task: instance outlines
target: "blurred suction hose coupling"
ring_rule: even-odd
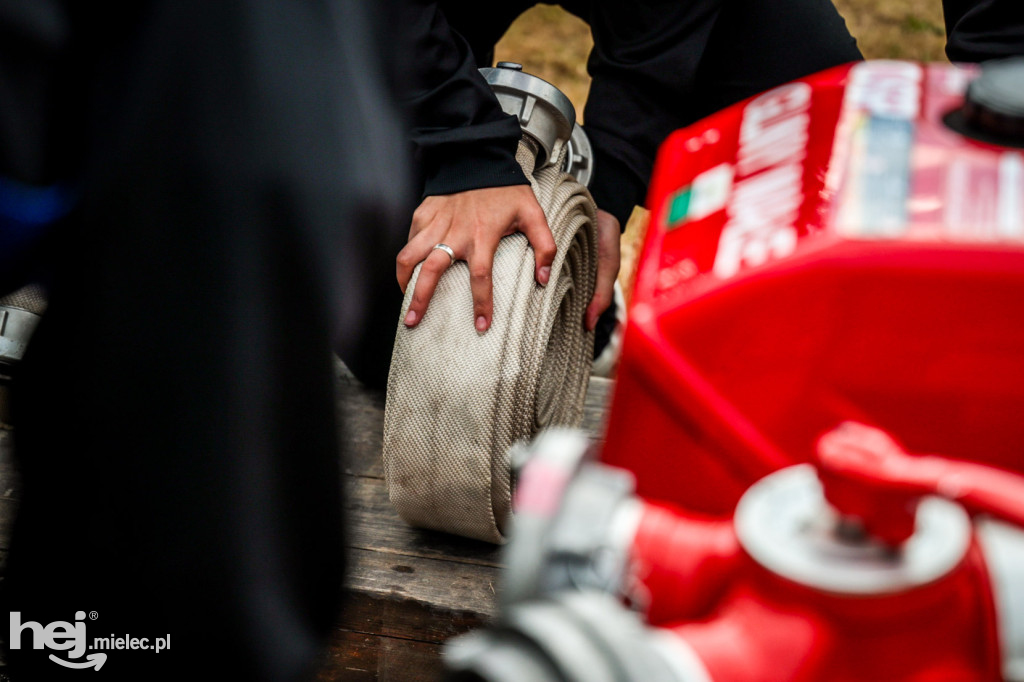
[[[29,340],[46,308],[46,299],[41,288],[34,286],[27,286],[7,296],[0,297],[0,379],[7,378],[7,371],[22,359]]]
[[[592,591],[577,592],[566,591],[546,599],[522,603],[507,610],[493,627],[453,638],[444,648],[445,682],[640,682],[711,682],[708,674],[697,656],[681,638],[646,627],[635,613],[627,609],[609,595]]]
[[[595,451],[583,432],[570,429],[547,429],[528,446],[519,447],[512,459],[523,461],[514,503],[516,522],[503,557],[505,568],[501,597],[502,605],[509,606],[550,595],[560,591],[591,589],[631,599],[629,568],[630,552],[642,512],[642,504],[633,496],[634,478],[629,472],[600,465],[595,460]]]

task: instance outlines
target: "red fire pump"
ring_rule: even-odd
[[[454,640],[445,650],[450,680],[737,682],[885,680],[923,682],[1024,680],[1024,229],[1024,77],[1024,62],[987,65],[984,72],[897,62],[872,62],[842,67],[775,89],[672,135],[661,151],[651,188],[652,219],[638,275],[605,445],[590,456],[584,436],[563,430],[545,433],[524,453],[499,620],[492,627]]]
[[[784,465],[811,461],[815,439],[841,421],[853,419],[893,432],[914,451],[935,452],[1015,470],[1024,470],[1024,158],[1020,150],[974,140],[960,131],[1024,146],[1024,65],[992,67],[973,85],[966,109],[963,92],[972,73],[949,65],[922,66],[901,62],[868,62],[839,68],[784,86],[674,134],[664,145],[651,185],[652,218],[638,274],[602,460],[635,471],[640,495],[726,516],[750,484]]]
[[[786,466],[755,483],[741,498],[732,519],[713,518],[634,496],[629,472],[586,460],[587,440],[573,432],[549,432],[537,439],[519,485],[515,534],[509,546],[501,620],[492,628],[452,641],[446,653],[453,680],[716,682],[866,681],[970,682],[1024,680],[1024,477],[992,467],[934,456],[909,456],[883,431],[849,421],[819,439],[815,463]],[[634,605],[647,623],[621,603]]]

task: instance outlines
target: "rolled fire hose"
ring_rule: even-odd
[[[552,100],[529,102],[530,92],[510,104],[493,80],[507,77],[501,67],[488,76],[506,111],[519,114],[525,134],[516,155],[546,215],[558,249],[546,288],[535,283],[535,258],[525,236],[519,233],[503,238],[495,255],[493,269],[493,322],[484,334],[475,331],[468,264],[456,261],[440,279],[424,319],[411,330],[399,322],[387,389],[384,432],[384,469],[391,501],[404,520],[413,525],[497,543],[504,541],[512,494],[509,447],[532,438],[540,429],[554,425],[577,425],[582,421],[583,405],[593,351],[593,332],[585,332],[582,319],[595,287],[597,260],[594,202],[586,188],[564,171],[574,111],[557,140],[532,131],[521,109],[533,109],[526,118],[541,121],[540,106]],[[508,69],[518,77],[533,78],[557,93],[556,106],[572,108],[566,97],[542,80]],[[408,287],[400,319],[404,319],[418,275],[418,267]]]

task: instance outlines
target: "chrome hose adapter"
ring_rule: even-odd
[[[47,304],[43,290],[36,286],[28,286],[0,298],[0,383],[9,377],[9,370],[22,359],[29,340],[39,322]]]
[[[517,116],[524,133],[536,141],[540,147],[537,160],[537,169],[552,163],[558,158],[561,146],[567,146],[567,152],[562,170],[571,175],[581,184],[588,186],[594,170],[593,150],[583,128],[575,123],[576,113],[571,101],[558,88],[536,76],[523,72],[521,64],[503,61],[493,68],[481,68],[480,72],[491,87],[504,111],[508,114]]]
[[[494,627],[475,631],[452,639],[444,646],[445,682],[639,682],[710,682],[706,672],[694,653],[680,639],[667,636],[643,624],[638,615],[618,603],[612,596],[596,591],[565,591],[539,600],[524,602],[506,610]]]

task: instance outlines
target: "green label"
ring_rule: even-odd
[[[692,195],[692,186],[687,186],[675,194],[669,199],[670,203],[667,220],[667,227],[671,229],[680,225],[687,219]]]

